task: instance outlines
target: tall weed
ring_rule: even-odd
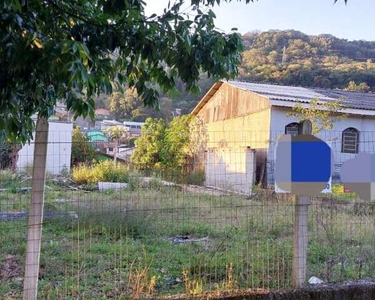
[[[110,161],[102,161],[92,166],[82,165],[73,168],[72,172],[72,176],[74,181],[79,184],[94,184],[100,181],[115,182],[129,182],[129,172],[127,167],[121,164]]]

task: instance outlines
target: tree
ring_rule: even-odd
[[[172,100],[168,98],[164,97],[160,98],[159,103],[161,108],[157,111],[149,107],[145,107],[141,99],[138,95],[135,89],[128,89],[123,93],[117,92],[112,94],[110,98],[110,109],[116,119],[122,119],[135,121],[139,121],[144,122],[148,117],[155,118],[162,118],[168,120],[170,119],[171,112],[173,108]]]
[[[312,134],[318,134],[324,129],[329,130],[333,128],[333,125],[336,120],[346,118],[346,114],[337,114],[338,111],[346,109],[342,104],[342,100],[340,99],[333,101],[323,102],[325,103],[321,104],[318,98],[314,98],[309,103],[308,107],[304,107],[299,103],[293,107],[293,111],[286,115],[290,117],[297,117],[300,121],[305,120],[310,120],[312,123]]]
[[[158,119],[148,118],[142,128],[141,136],[135,141],[136,149],[133,153],[131,159],[134,164],[141,169],[152,170],[158,170],[162,169],[165,164],[165,137],[167,126],[168,126],[166,121],[162,119]]]
[[[136,142],[136,149],[132,156],[132,162],[139,167],[143,169],[156,170],[166,170],[170,169],[182,171],[186,171],[194,161],[198,154],[203,151],[204,145],[206,141],[206,136],[201,120],[190,115],[183,115],[185,116],[175,117],[169,124],[161,119],[147,119],[145,124],[142,128],[142,133],[140,137]]]
[[[111,94],[114,88],[122,89],[125,84],[130,88],[136,88],[145,105],[158,108],[158,91],[147,83],[154,82],[165,92],[173,90],[178,77],[186,84],[187,91],[197,91],[200,69],[215,79],[223,78],[228,79],[236,76],[242,48],[241,38],[238,33],[225,34],[216,29],[214,23],[215,16],[211,9],[201,10],[201,6],[212,7],[221,0],[190,0],[195,9],[195,18],[189,19],[189,15],[180,10],[185,0],[178,0],[160,15],[145,16],[144,2],[140,0],[111,1],[103,0],[5,0],[0,3],[0,35],[2,39],[0,46],[0,104],[2,108],[0,112],[0,130],[4,130],[9,138],[24,142],[32,138],[33,129],[37,128],[35,139],[43,156],[37,159],[43,167],[34,171],[33,177],[40,181],[34,187],[42,193],[33,193],[30,212],[29,226],[35,235],[28,234],[28,249],[30,239],[35,242],[28,253],[34,254],[32,265],[26,257],[26,268],[33,268],[33,274],[26,273],[24,277],[31,281],[25,287],[24,299],[32,300],[36,298],[39,257],[42,218],[44,198],[43,189],[45,178],[45,166],[46,144],[48,140],[48,117],[52,115],[57,99],[63,99],[75,117],[81,116],[94,118],[95,101],[93,97],[102,93]],[[36,126],[32,118],[35,113],[39,116]],[[243,0],[248,3],[254,0]],[[32,219],[36,215],[41,217]]]
[[[132,112],[137,109],[141,107],[143,103],[140,98],[139,98],[135,89],[127,89],[124,94],[119,92],[113,93],[110,99],[110,110],[114,115],[116,119],[123,119],[132,120],[133,116]]]
[[[114,161],[116,164],[118,151],[120,141],[129,138],[129,131],[122,127],[118,126],[111,126],[109,127],[103,131],[108,136],[109,140],[113,141],[115,143],[114,150]]]
[[[72,134],[72,143],[71,164],[76,166],[79,162],[80,163],[92,162],[95,157],[95,150],[91,145],[89,140],[83,132],[81,132],[81,128],[77,126],[73,131]]]
[[[346,89],[345,89],[346,91],[363,92],[367,92],[371,89],[370,88],[367,84],[368,83],[363,82],[359,84],[356,84],[355,81],[350,81]]]
[[[0,114],[0,129],[5,129],[11,136],[26,140],[31,137],[34,126],[31,116],[36,113],[41,117],[49,117],[58,98],[65,100],[68,108],[77,116],[94,116],[94,96],[103,93],[111,94],[114,88],[122,88],[125,84],[130,88],[136,87],[139,96],[146,106],[158,107],[159,92],[149,82],[156,83],[164,93],[173,90],[178,77],[185,85],[188,92],[197,91],[200,69],[214,79],[235,77],[243,44],[240,35],[236,33],[225,34],[215,28],[214,22],[215,16],[212,10],[202,11],[201,6],[209,7],[220,1],[206,0],[192,0],[191,4],[196,7],[194,19],[179,10],[185,0],[178,0],[160,15],[145,16],[143,1],[65,0],[28,1],[8,0],[0,4],[1,19],[0,34],[3,38],[0,48],[0,85],[2,110]],[[253,0],[244,0],[248,3]]]
[[[165,146],[165,162],[166,162],[165,166],[168,167],[178,169],[183,169],[187,165],[188,159],[192,154],[189,150],[190,132],[190,125],[193,118],[189,115],[184,115],[186,116],[177,117],[172,120],[166,130],[164,142]]]

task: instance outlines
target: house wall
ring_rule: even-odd
[[[46,168],[48,173],[55,174],[60,174],[64,170],[70,171],[71,156],[72,144],[72,137],[73,123],[50,122],[49,123],[49,129],[47,151],[47,155]],[[34,154],[34,144],[32,140],[29,144],[25,144],[19,152],[19,156],[17,164],[17,170],[22,171],[28,167],[32,167]]]
[[[316,136],[330,144],[334,155],[334,162],[333,179],[338,181],[341,165],[347,160],[352,158],[357,154],[341,153],[342,133],[346,128],[353,127],[360,131],[359,138],[359,153],[364,152],[375,153],[375,117],[371,116],[352,115],[348,109],[347,114],[347,118],[343,119],[338,119],[332,118],[334,122],[333,129],[331,130],[324,130]],[[276,142],[278,137],[285,132],[285,126],[293,122],[299,122],[295,117],[287,117],[287,113],[292,111],[292,108],[286,107],[279,107],[273,106],[271,110],[270,131],[271,129],[270,140],[270,146],[268,150],[268,160],[267,173],[268,183],[273,183],[273,161]]]
[[[267,148],[269,136],[270,120],[270,108],[268,99],[247,91],[240,90],[227,84],[223,84],[206,105],[201,109],[197,115],[203,119],[207,133],[207,144],[206,148],[213,148],[225,146],[228,147],[246,147],[250,146],[252,149]]]
[[[250,195],[252,187],[255,181],[255,167],[256,161],[255,150],[245,148],[234,151],[229,148],[223,148],[221,149],[212,149],[206,152],[205,169],[205,182],[206,186],[213,186],[245,194]]]
[[[253,93],[236,88],[224,83],[203,108],[199,111],[197,115],[202,118],[205,125],[206,136],[201,138],[206,141],[205,149],[208,151],[232,151],[232,153],[243,153],[234,160],[231,159],[237,155],[226,155],[225,157],[233,157],[224,163],[227,164],[226,173],[229,176],[237,171],[232,172],[229,165],[238,164],[237,168],[248,170],[250,169],[243,165],[247,161],[252,164],[251,160],[246,159],[246,153],[245,149],[256,149],[256,168],[260,171],[266,155],[270,133],[270,108],[268,99]],[[217,165],[217,173],[222,172],[218,170],[223,167],[222,166]],[[215,180],[211,176],[209,180],[211,182]],[[255,173],[254,166],[251,171]],[[210,175],[214,172],[211,168]],[[208,167],[206,163],[202,165]]]

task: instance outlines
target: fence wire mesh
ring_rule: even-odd
[[[141,170],[119,154],[118,162],[120,171],[112,165],[103,163],[89,176],[88,170],[70,166],[72,146],[71,136],[56,128],[49,133],[42,244],[39,275],[38,299],[119,299],[155,297],[206,292],[219,293],[226,290],[249,289],[273,290],[290,288],[292,283],[295,197],[289,194],[276,194],[273,189],[273,169],[275,142],[283,132],[266,133],[240,130],[232,133],[208,132],[204,153],[201,157],[200,165],[204,171],[191,167],[182,172],[177,170]],[[331,144],[334,157],[333,193],[310,198],[308,224],[307,279],[315,276],[326,282],[337,282],[350,280],[375,278],[375,226],[374,203],[361,201],[353,193],[345,193],[337,175],[343,162],[356,155],[341,152],[342,132],[329,132],[317,136]],[[3,163],[0,173],[0,294],[5,299],[20,299],[22,295],[32,175],[33,147],[33,142],[19,151],[13,162]],[[375,133],[360,133],[358,152],[375,152]],[[113,180],[125,183],[122,189],[107,189],[94,181],[102,172],[111,174]],[[104,153],[97,160],[112,160]],[[88,184],[81,178],[92,177]]]

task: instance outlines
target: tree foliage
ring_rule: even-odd
[[[88,139],[85,134],[81,131],[80,127],[77,126],[77,127],[73,129],[72,136],[72,144],[71,163],[72,165],[76,165],[80,163],[90,163],[94,160],[95,156],[95,151],[94,147],[92,147]]]
[[[108,137],[110,141],[114,142],[114,162],[118,161],[117,160],[117,155],[119,151],[119,142],[121,141],[125,141],[129,138],[130,134],[128,130],[122,127],[118,126],[111,126],[109,127],[103,131]]]
[[[165,157],[165,140],[166,130],[168,125],[166,121],[162,119],[158,119],[148,118],[142,128],[141,136],[135,141],[136,149],[132,155],[132,162],[136,165],[141,169],[160,169],[166,164]]]
[[[192,154],[189,153],[190,131],[190,126],[192,118],[190,115],[184,115],[186,116],[177,117],[172,120],[166,130],[165,135],[165,166],[175,168],[182,168],[186,165],[188,157]]]
[[[371,89],[370,88],[367,84],[368,83],[363,82],[358,84],[355,83],[355,81],[350,81],[346,89],[345,89],[346,91],[363,92],[367,92]]]
[[[298,31],[290,30],[285,31],[274,30],[266,32],[250,32],[243,35],[243,40],[245,48],[239,74],[239,79],[256,82],[266,82],[289,85],[302,86],[309,86],[325,88],[338,88],[343,89],[347,88],[350,82],[366,84],[370,87],[375,87],[375,48],[375,42],[357,41],[349,41],[337,38],[331,35],[307,35]]]
[[[0,131],[0,169],[6,169],[10,167],[12,163],[12,158],[13,148],[6,139],[5,133],[2,131]]]
[[[142,133],[140,137],[136,142],[136,149],[132,156],[132,162],[139,167],[143,169],[158,170],[172,169],[183,170],[190,164],[192,164],[194,159],[203,149],[203,144],[206,140],[202,130],[202,124],[196,121],[199,120],[189,115],[185,115],[180,117],[176,117],[169,123],[161,119],[147,119],[145,124],[142,128]]]
[[[309,103],[308,107],[303,107],[300,103],[296,104],[292,111],[286,115],[291,116],[298,118],[300,121],[305,120],[310,120],[312,123],[312,134],[319,134],[323,129],[330,130],[333,128],[334,122],[340,119],[347,118],[346,114],[341,113],[337,115],[337,112],[345,110],[345,108],[342,104],[342,100],[338,100],[325,102],[322,103],[318,98],[313,98]]]
[[[159,91],[148,83],[155,83],[163,93],[174,89],[178,77],[186,86],[187,91],[197,91],[200,71],[215,79],[224,78],[228,79],[236,76],[242,48],[241,36],[235,32],[226,34],[216,29],[214,23],[215,15],[210,8],[221,1],[217,0],[191,0],[191,5],[195,7],[194,16],[184,13],[181,8],[185,1],[177,0],[160,15],[145,16],[144,1],[138,0],[110,1],[102,0],[27,0],[5,0],[0,5],[0,35],[2,39],[0,46],[0,103],[2,107],[0,114],[0,129],[6,130],[12,138],[19,137],[24,141],[30,138],[34,125],[31,116],[37,114],[41,117],[50,117],[57,98],[66,101],[67,107],[77,116],[94,117],[94,97],[104,93],[111,94],[114,89],[120,89],[125,86],[136,89],[145,106],[158,107]],[[244,0],[248,4],[251,0]]]
[[[162,118],[166,120],[170,120],[172,109],[173,111],[173,104],[171,99],[164,97],[160,98],[159,102],[160,104],[160,110],[156,110],[148,107],[145,107],[142,100],[138,95],[135,89],[128,89],[123,93],[117,92],[113,93],[110,97],[110,110],[115,118],[118,119],[144,122],[148,117],[155,118]]]

